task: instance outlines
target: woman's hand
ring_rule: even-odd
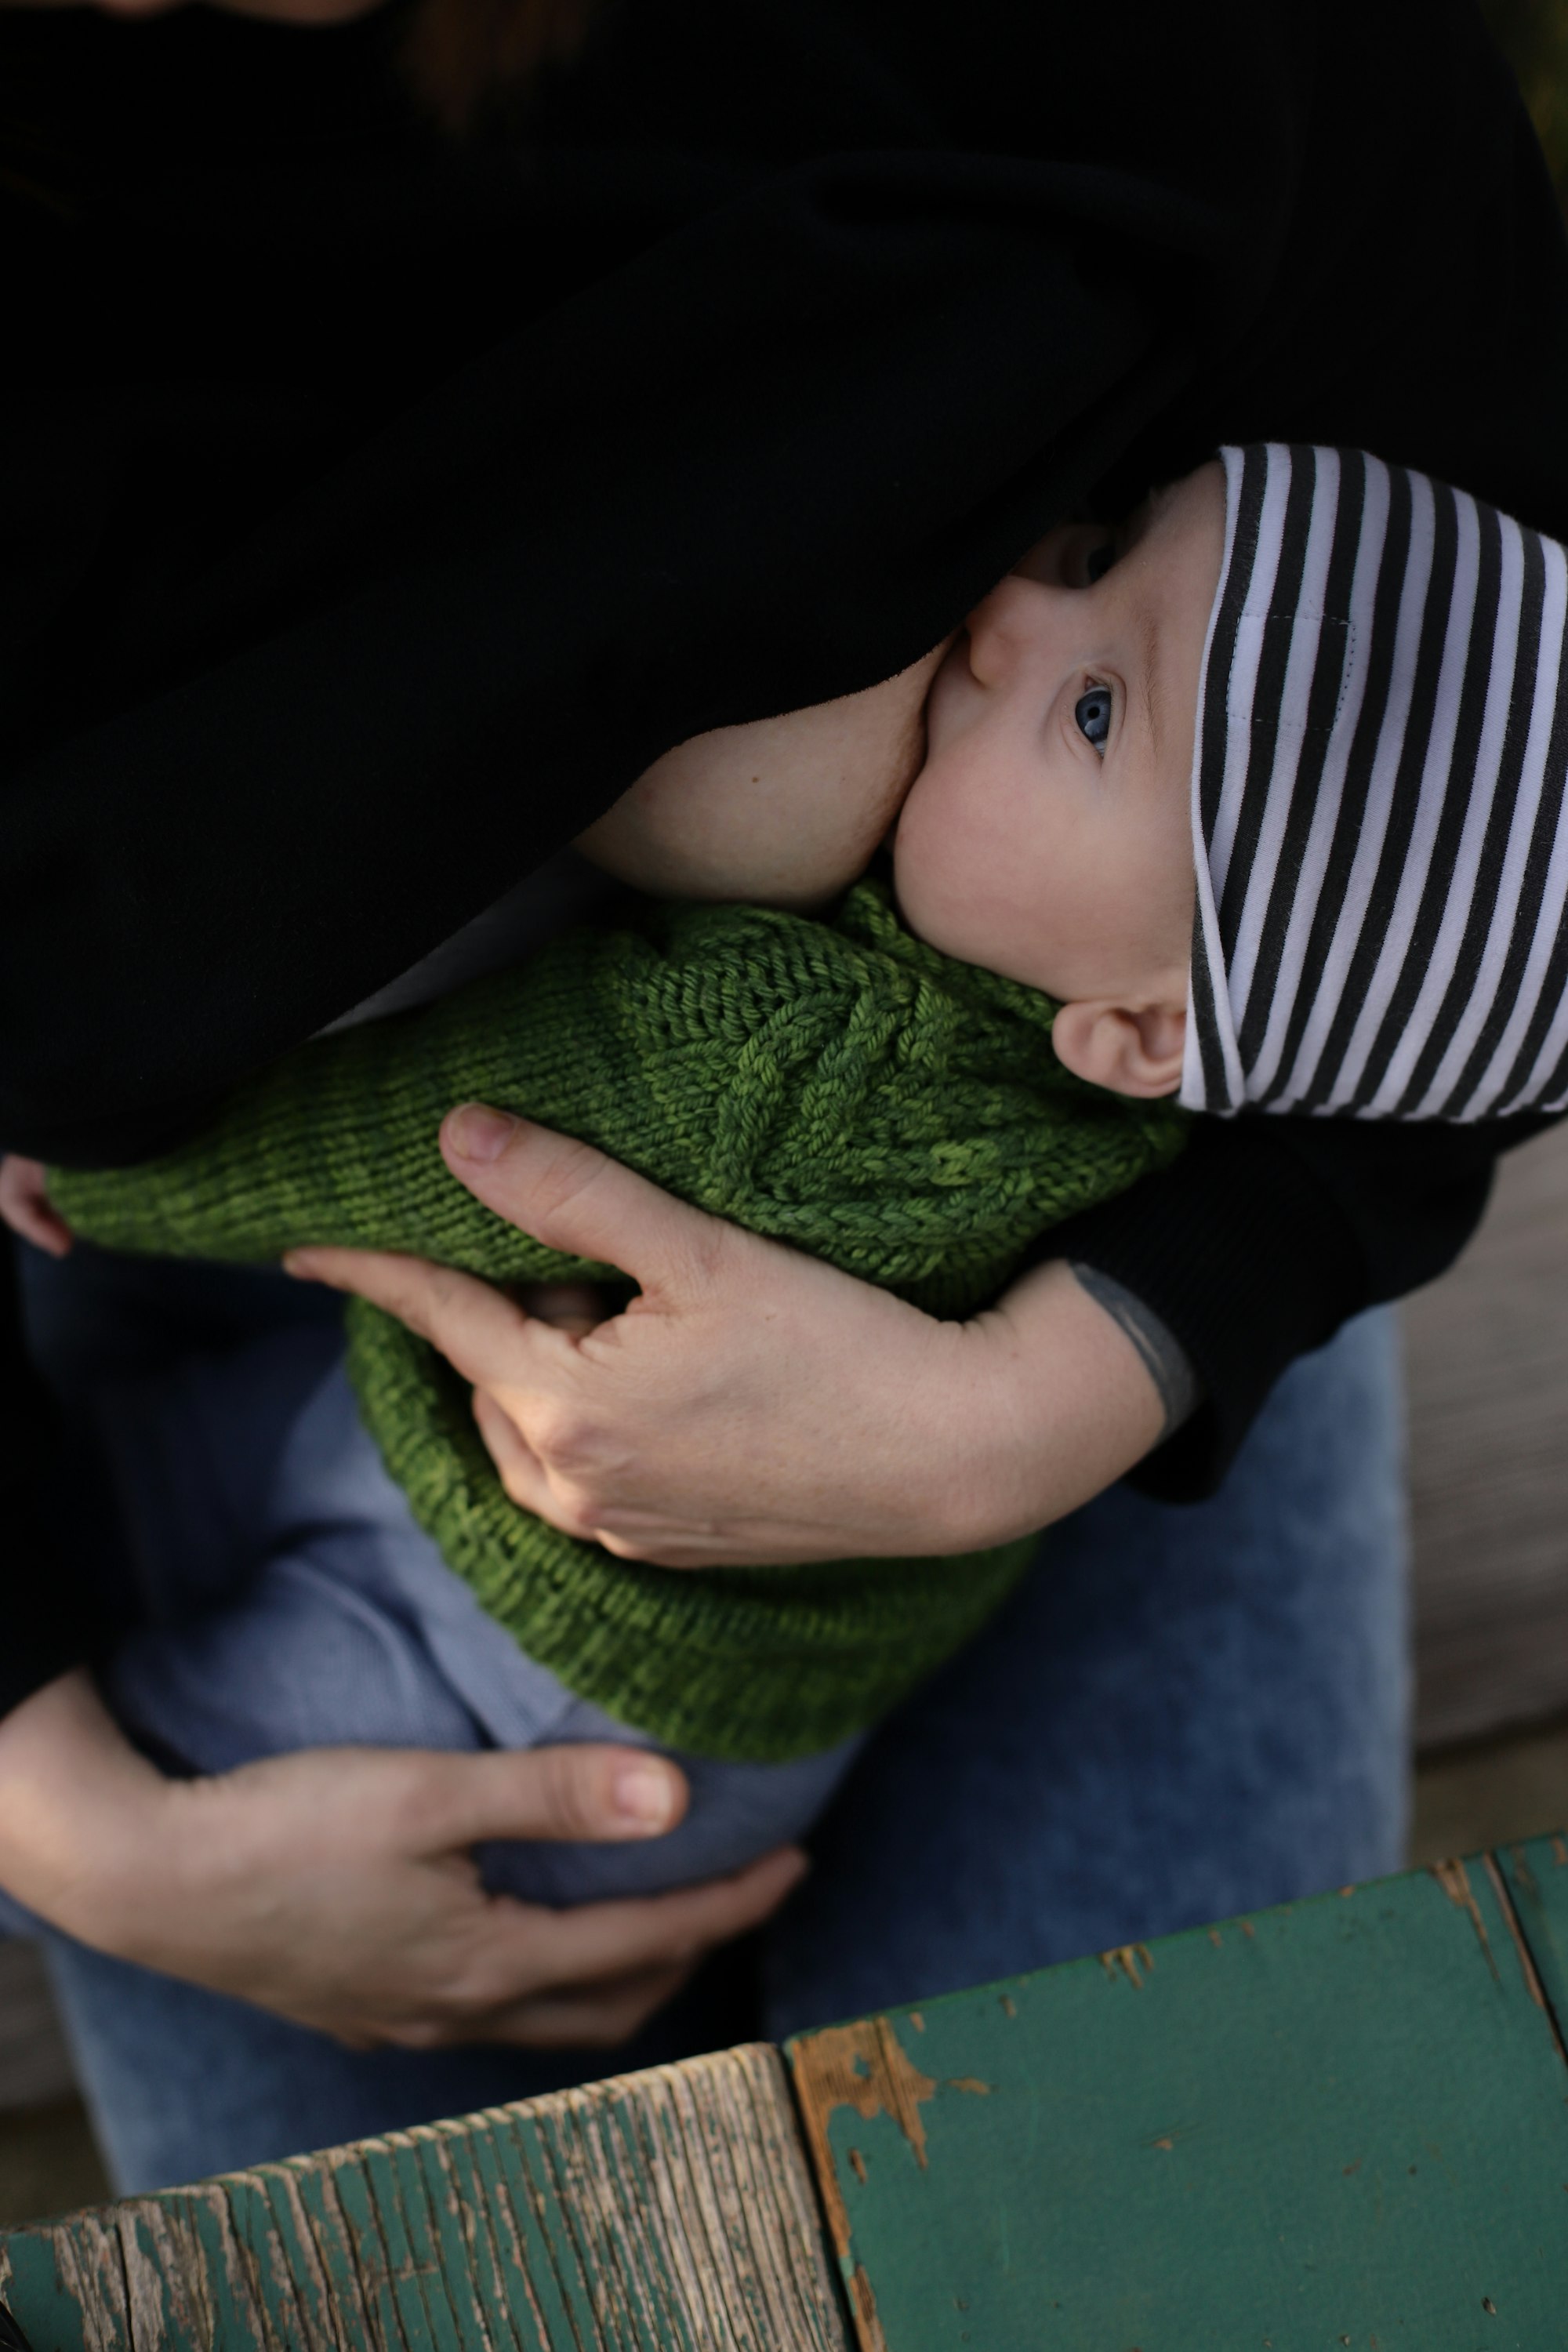
[[[553,1328],[486,1284],[396,1255],[313,1249],[292,1254],[289,1270],[363,1294],[432,1341],[474,1386],[476,1418],[510,1495],[552,1523],[622,1555],[675,1568],[805,1562],[844,1557],[942,1553],[979,1549],[1043,1526],[1089,1498],[1139,1460],[1162,1434],[1162,1400],[1132,1342],[1060,1265],[1044,1265],[1018,1280],[995,1309],[965,1324],[938,1322],[877,1288],[681,1203],[591,1148],[499,1113],[468,1105],[444,1122],[442,1144],[450,1169],[486,1205],[552,1247],[616,1264],[642,1286],[626,1310],[589,1328]]]
[[[247,2000],[356,2047],[499,2042],[540,2045],[611,2045],[626,2038],[676,1990],[703,1952],[765,1919],[803,1874],[804,1857],[784,1849],[731,1878],[653,1898],[551,1910],[486,1894],[468,1850],[476,1842],[510,1837],[609,1841],[656,1836],[681,1818],[688,1791],[675,1765],[637,1750],[586,1746],[475,1755],[353,1748],[304,1751],[201,1780],[166,1780],[121,1738],[84,1674],[48,1685],[0,1723],[0,1885],[53,1925],[118,1957]]]
[[[71,1247],[72,1237],[68,1227],[51,1205],[47,1193],[44,1163],[15,1153],[0,1156],[0,1219],[21,1237],[54,1256],[65,1256]]]

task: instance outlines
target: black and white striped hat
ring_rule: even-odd
[[[1204,658],[1191,789],[1197,896],[1181,1101],[1194,1108],[1469,1121],[1568,1103],[1568,827],[1563,823],[1568,763],[1568,562],[1563,549],[1468,495],[1360,452],[1270,444],[1226,449],[1226,551]]]

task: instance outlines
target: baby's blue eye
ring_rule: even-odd
[[[1075,704],[1074,716],[1075,721],[1087,740],[1101,753],[1109,735],[1112,709],[1112,695],[1107,687],[1093,687],[1079,697]]]

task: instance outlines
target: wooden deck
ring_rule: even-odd
[[[0,2234],[0,2291],[38,2352],[1226,2352],[1375,2346],[1382,2352],[1545,2352],[1564,2341],[1568,2278],[1568,1840],[1557,1835],[803,2035],[784,2053],[753,2046]]]

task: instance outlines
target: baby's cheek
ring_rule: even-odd
[[[911,793],[900,813],[891,845],[895,896],[903,919],[911,930],[929,944],[947,951],[945,914],[941,863],[931,856],[930,826]]]

